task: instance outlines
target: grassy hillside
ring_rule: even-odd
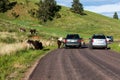
[[[120,25],[119,21],[120,22],[119,20],[115,20],[101,15],[94,13],[86,11],[84,12],[88,15],[80,16],[82,15],[77,15],[73,13],[70,12],[68,8],[62,8],[61,12],[62,16],[62,18],[60,19],[58,19],[54,21],[51,23],[49,23],[50,27],[54,26],[55,27],[62,28],[63,32],[70,33],[78,33],[82,35],[83,37],[87,37],[95,33],[103,33],[107,35],[112,35],[116,37],[117,38],[119,38],[120,36],[118,35],[120,32],[119,27],[120,29]]]
[[[17,24],[27,28],[36,28],[41,35],[56,36],[63,36],[63,37],[68,33],[78,33],[84,38],[88,38],[93,34],[98,33],[102,33],[106,35],[111,35],[118,39],[120,38],[120,32],[119,27],[120,29],[120,20],[116,20],[111,18],[106,17],[102,15],[87,11],[84,12],[88,15],[85,15],[83,16],[70,12],[69,8],[63,7],[62,8],[60,12],[61,16],[62,17],[51,22],[47,22],[47,24],[43,25],[41,25],[37,22],[40,22],[36,19],[31,17],[28,13],[29,10],[33,8],[37,8],[33,2],[32,0],[30,1],[28,6],[26,6],[25,0],[24,1],[24,4],[20,5],[18,5],[21,3],[23,3],[23,0],[20,1],[18,1],[19,4],[17,4],[13,9],[8,11],[8,12],[4,14],[0,14],[1,16],[0,17],[11,21],[11,23]],[[11,11],[15,10],[20,16],[19,18],[15,19],[11,16]]]

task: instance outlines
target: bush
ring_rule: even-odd
[[[18,2],[11,2],[10,4],[9,0],[1,0],[0,3],[0,12],[4,12],[3,13],[7,11],[8,10],[12,9],[17,3]]]
[[[55,15],[57,19],[62,17],[61,16],[59,13],[55,13],[57,14]]]
[[[38,10],[34,9],[32,9],[27,12],[29,13],[31,17],[36,17],[36,11]]]

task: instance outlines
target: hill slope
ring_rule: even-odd
[[[63,36],[63,38],[66,34],[71,33],[77,33],[81,35],[83,37],[88,38],[93,34],[98,33],[102,33],[106,35],[111,35],[115,37],[116,39],[120,38],[120,35],[117,34],[120,34],[120,29],[119,31],[120,25],[120,21],[118,20],[117,20],[110,18],[106,17],[102,15],[87,11],[84,12],[88,15],[86,15],[82,16],[77,14],[75,14],[71,12],[70,12],[69,8],[63,7],[62,7],[61,11],[60,9],[61,18],[55,19],[53,20],[55,21],[50,22],[50,21],[48,22],[44,25],[40,25],[37,20],[37,19],[30,17],[31,16],[27,13],[25,12],[31,9],[31,6],[26,6],[25,4],[23,5],[18,5],[14,7],[15,8],[13,9],[18,11],[16,12],[20,13],[20,18],[16,18],[18,19],[11,18],[10,14],[12,10],[11,10],[4,14],[0,14],[2,18],[12,21],[10,22],[18,25],[21,25],[22,27],[29,28],[33,28],[37,29],[40,35],[47,35],[47,37],[50,36]],[[21,12],[21,10],[16,10],[21,8],[24,6],[23,12]],[[36,8],[36,6],[30,2],[29,4],[33,5],[32,6],[32,7]]]
[[[102,15],[87,11],[84,12],[88,15],[85,15],[83,16],[75,14],[70,12],[69,9],[65,8],[62,8],[61,12],[62,16],[62,18],[60,19],[58,19],[49,24],[52,26],[54,26],[60,28],[64,28],[62,29],[67,31],[65,32],[78,33],[85,36],[90,36],[91,34],[98,33],[103,33],[103,34],[116,36],[117,38],[120,37],[120,36],[116,34],[120,33],[120,29],[119,31],[120,25],[120,21],[118,20],[117,20],[103,16]]]

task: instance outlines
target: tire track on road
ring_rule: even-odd
[[[29,79],[30,80],[120,80],[120,70],[119,65],[120,67],[119,58],[120,56],[118,54],[114,53],[112,55],[112,51],[104,50],[91,50],[87,48],[81,49],[66,49],[62,48],[64,49],[57,49],[51,52],[47,55],[42,58],[39,62],[37,66],[34,70]]]
[[[113,80],[120,80],[120,70],[119,66],[117,67],[116,68],[117,64],[115,66],[113,62],[112,63],[109,61],[113,61],[111,60],[106,59],[110,57],[104,56],[106,55],[101,55],[101,56],[97,54],[105,54],[105,51],[103,50],[91,50],[87,49],[85,53],[87,54],[83,54],[84,56],[88,58],[88,60],[89,60],[93,63],[94,63],[95,66],[97,66],[98,70],[102,71],[105,75],[109,77]],[[119,62],[118,65],[120,64]]]

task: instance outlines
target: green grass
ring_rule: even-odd
[[[37,29],[39,33],[43,35],[44,34],[48,35],[48,36],[52,35],[53,36],[63,36],[63,38],[66,34],[71,33],[76,33],[80,34],[83,38],[88,38],[93,34],[98,33],[102,33],[106,35],[111,35],[115,37],[115,39],[120,39],[120,36],[116,34],[120,34],[120,29],[119,31],[120,25],[119,20],[117,20],[107,17],[94,13],[87,11],[84,12],[88,15],[86,15],[82,16],[77,14],[75,14],[71,12],[70,12],[69,8],[62,7],[61,12],[60,10],[61,18],[57,19],[55,19],[55,20],[51,22],[49,20],[45,25],[41,25],[40,26],[39,21],[35,20],[37,19],[33,20],[28,18],[26,19],[22,19],[22,20],[18,18],[19,19],[14,19],[13,18],[12,23],[28,28],[33,28]],[[23,16],[24,18],[24,15],[20,15]]]
[[[35,61],[41,57],[39,56],[42,56],[46,54],[49,50],[52,50],[56,47],[50,47],[46,48],[42,50],[31,50],[25,51],[27,50],[20,51],[14,54],[0,56],[0,74],[1,72],[0,76],[0,80],[20,80],[23,76],[24,78],[24,73],[26,72],[28,68],[32,66]]]
[[[120,43],[119,42],[115,42],[109,45],[112,50],[120,53]]]
[[[0,38],[0,42],[10,44],[11,43],[15,43],[16,41],[17,40],[11,37],[7,37],[5,38]]]
[[[26,28],[34,28],[38,30],[39,34],[43,35],[47,35],[47,37],[50,36],[61,36],[65,37],[67,35],[65,34],[72,33],[77,33],[81,35],[81,37],[88,39],[92,34],[98,33],[102,33],[106,35],[109,35],[114,36],[115,39],[120,39],[120,36],[116,34],[120,34],[120,29],[119,31],[120,26],[119,20],[116,20],[102,15],[87,11],[84,12],[88,15],[86,15],[82,16],[77,14],[72,13],[69,9],[70,8],[62,7],[61,11],[60,9],[61,18],[55,19],[51,22],[49,21],[45,24],[44,25],[40,25],[38,20],[34,18],[33,20],[30,16],[27,16],[30,14],[23,13],[24,12],[25,12],[30,9],[31,9],[31,6],[28,6],[28,8],[24,8],[28,10],[22,12],[22,15],[21,13],[20,18],[16,19],[11,19],[11,17],[7,17],[6,19],[5,15],[2,14],[1,18],[2,16],[3,18],[8,20],[9,22],[9,20],[14,24],[19,25]],[[29,2],[33,4],[32,7],[37,7],[34,4],[34,2],[32,3],[33,0],[29,0],[31,1]],[[9,10],[8,13],[10,12]],[[7,16],[7,13],[6,14]]]

